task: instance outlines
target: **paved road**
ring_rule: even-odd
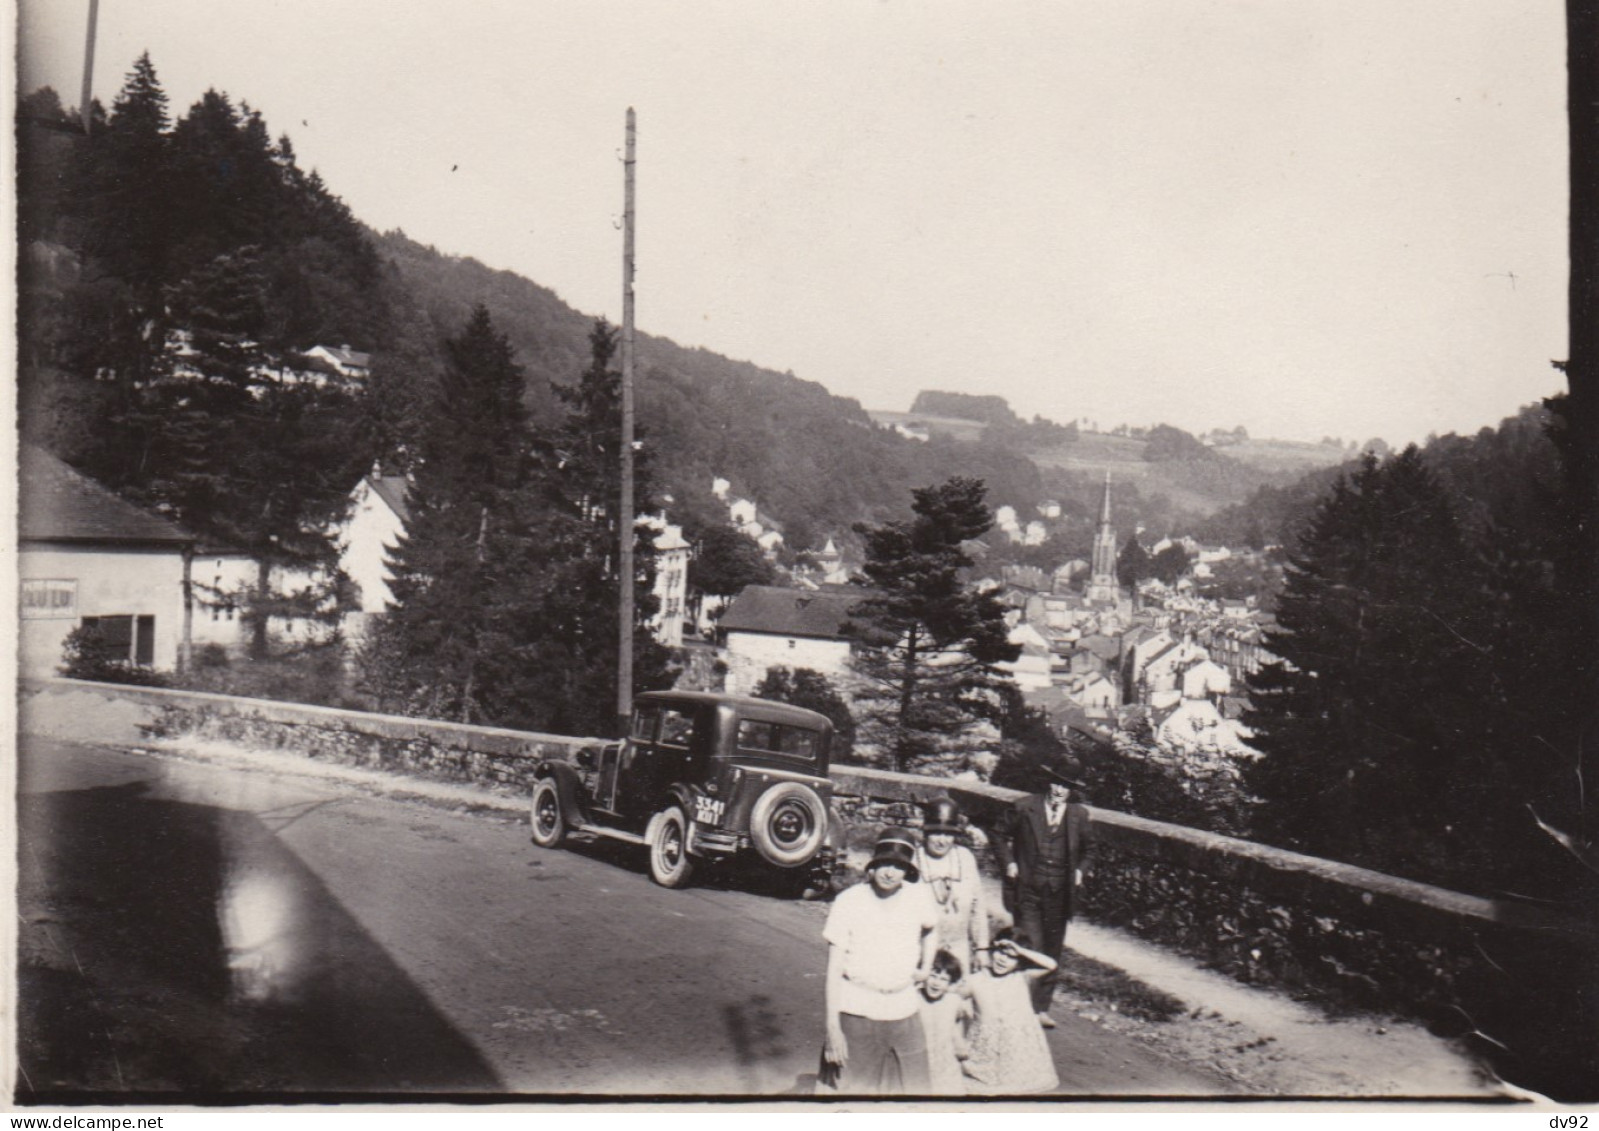
[[[825,908],[731,888],[660,889],[644,875],[642,853],[617,844],[544,852],[529,844],[524,823],[380,797],[318,778],[240,771],[116,749],[26,738],[20,753],[20,980],[22,995],[20,1101],[53,1092],[239,1093],[807,1094],[821,1036]],[[1067,1093],[1082,1095],[1203,1095],[1224,1092],[1226,1084],[1071,1016],[1051,1035]]]

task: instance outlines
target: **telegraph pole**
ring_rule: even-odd
[[[86,38],[85,58],[82,83],[81,110],[84,131],[86,135],[92,132],[92,82],[97,24],[97,16],[99,0],[89,0],[89,11]]]
[[[631,711],[633,667],[634,587],[635,582],[634,543],[635,532],[634,501],[634,402],[633,398],[634,356],[634,275],[636,124],[634,108],[628,107],[626,123],[623,278],[623,313],[621,347],[622,436],[621,441],[621,500],[618,521],[620,540],[620,596],[618,648],[617,710],[621,723],[621,734],[625,735]]]

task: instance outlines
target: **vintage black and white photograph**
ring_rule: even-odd
[[[14,101],[16,612],[14,1030],[0,1072],[14,1108],[744,1102],[827,1113],[881,1099],[986,1112],[1292,1104],[1508,1111],[1599,1102],[1599,553],[1599,437],[1591,296],[1595,234],[1571,187],[1596,171],[1593,16],[1555,0],[451,0],[19,0]]]

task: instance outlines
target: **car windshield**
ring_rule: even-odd
[[[744,719],[739,722],[737,743],[739,750],[754,753],[771,753],[814,760],[817,754],[818,732],[802,727]]]

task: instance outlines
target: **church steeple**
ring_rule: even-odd
[[[1099,523],[1093,543],[1090,581],[1085,595],[1090,603],[1116,604],[1120,596],[1116,567],[1117,550],[1115,533],[1111,518],[1111,493],[1110,474],[1107,470],[1105,480]]]

